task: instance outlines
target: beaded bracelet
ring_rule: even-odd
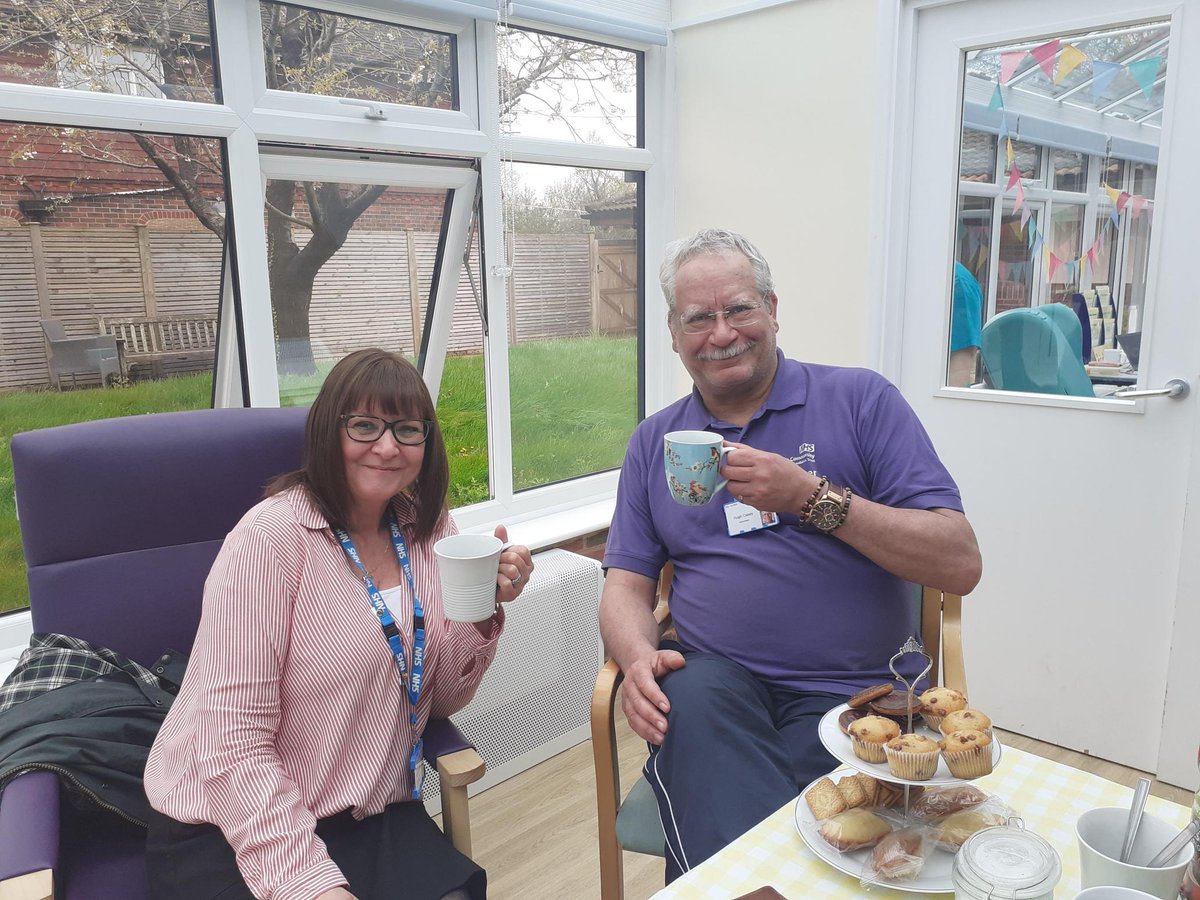
[[[802,525],[807,523],[815,504],[825,492],[829,484],[829,479],[822,475],[815,490],[802,507],[799,513],[799,520]]]

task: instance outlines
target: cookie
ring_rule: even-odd
[[[839,727],[843,734],[849,736],[850,733],[849,728],[852,723],[870,714],[868,710],[851,708],[845,710],[839,715],[838,722]]]
[[[895,687],[889,683],[884,683],[867,688],[855,694],[847,701],[847,705],[852,709],[857,709],[865,706],[870,702],[891,694]]]
[[[805,794],[805,799],[816,820],[821,821],[843,812],[848,808],[844,798],[837,785],[829,777],[823,777],[813,784]]]
[[[919,698],[904,691],[898,691],[886,695],[878,699],[869,702],[869,706],[874,714],[899,719],[907,719],[910,710],[914,717],[920,712],[921,704]]]

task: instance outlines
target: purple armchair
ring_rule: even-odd
[[[83,423],[16,435],[11,442],[18,509],[28,574],[33,631],[68,633],[114,650],[149,667],[166,648],[189,652],[199,620],[203,582],[227,532],[261,496],[263,487],[273,476],[300,466],[305,409],[227,409],[145,415]],[[82,822],[61,796],[55,775],[39,770],[16,777],[0,796],[0,897],[71,900],[141,900],[148,897],[143,861],[144,831],[114,818],[101,829]],[[440,775],[444,827],[457,849],[470,856],[470,833],[466,810],[466,786],[483,775],[483,760],[449,721],[431,722],[426,734],[425,755]]]

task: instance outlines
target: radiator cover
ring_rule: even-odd
[[[516,601],[506,606],[506,625],[492,664],[472,701],[452,719],[465,736],[476,746],[487,766],[486,775],[468,789],[472,795],[511,777],[589,738],[591,693],[603,656],[598,625],[598,608],[603,579],[600,562],[568,551],[554,548],[534,555],[535,569],[528,586]],[[425,783],[425,803],[432,816],[440,812],[440,788],[436,772],[430,766]]]

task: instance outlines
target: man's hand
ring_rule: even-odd
[[[722,476],[728,479],[727,491],[740,501],[763,511],[798,513],[817,487],[820,479],[781,455],[756,449],[740,443],[726,442],[727,446],[734,448],[725,458],[721,471]]]
[[[670,671],[682,668],[685,664],[684,656],[674,650],[657,650],[645,657],[638,659],[627,668],[622,686],[622,709],[632,729],[638,736],[652,744],[660,745],[665,737],[669,702],[656,681]]]

